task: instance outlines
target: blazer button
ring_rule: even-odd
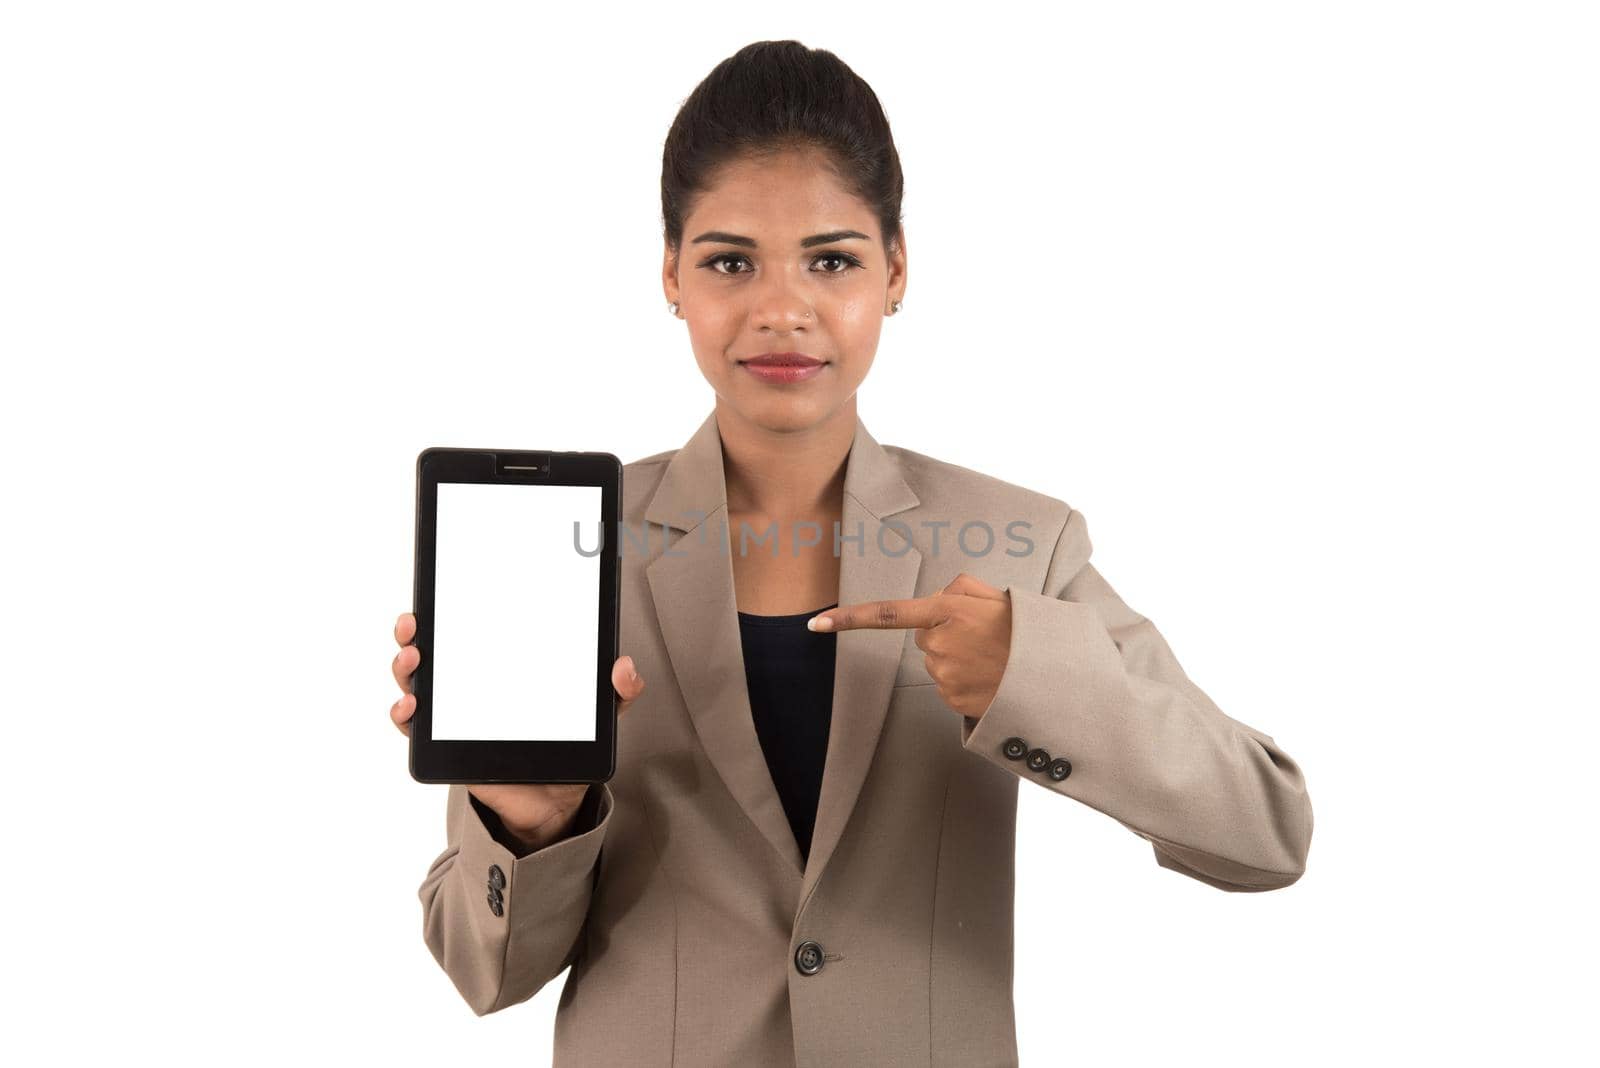
[[[795,954],[795,963],[798,971],[804,975],[813,975],[820,971],[823,966],[823,954],[822,947],[817,943],[809,940],[800,944]]]
[[[1062,780],[1069,776],[1071,772],[1071,762],[1063,758],[1058,758],[1051,763],[1049,767],[1048,772],[1051,778],[1056,781]]]
[[[488,870],[488,878],[489,884],[497,889],[503,889],[507,883],[502,869],[496,864],[492,864]]]
[[[1027,765],[1031,770],[1038,771],[1043,769],[1050,764],[1051,758],[1049,753],[1042,748],[1037,747],[1027,752]]]
[[[488,891],[487,897],[487,901],[491,911],[497,918],[503,915],[503,898],[500,890],[491,886]]]
[[[1006,740],[1002,747],[1003,754],[1009,759],[1013,760],[1020,759],[1028,749],[1024,740],[1018,737],[1013,737]]]

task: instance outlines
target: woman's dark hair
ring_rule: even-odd
[[[661,186],[665,239],[675,253],[682,247],[684,222],[695,196],[709,187],[719,166],[744,156],[768,156],[796,148],[821,148],[843,186],[871,206],[877,215],[886,252],[894,247],[900,234],[903,176],[887,118],[871,87],[831,51],[809,48],[795,40],[753,42],[719,63],[684,101],[670,128],[664,147]]]

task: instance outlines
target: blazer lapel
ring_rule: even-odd
[[[802,880],[802,901],[812,888],[842,835],[874,755],[905,640],[904,630],[857,630],[838,633],[833,707],[826,760],[809,857],[804,865],[756,735],[748,698],[733,580],[721,442],[714,411],[670,461],[644,515],[652,538],[665,535],[667,544],[646,571],[657,617],[672,665],[701,745],[738,805]],[[859,420],[847,460],[842,513],[839,604],[913,597],[922,556],[900,529],[882,519],[919,503],[894,462]]]
[[[906,638],[905,630],[873,628],[838,632],[833,704],[828,748],[816,820],[799,898],[804,905],[843,834],[876,750]],[[897,466],[859,424],[845,481],[841,531],[839,604],[914,597],[922,556],[901,530],[883,524],[882,518],[915,505],[918,500],[901,478]],[[861,531],[861,542],[842,540]]]

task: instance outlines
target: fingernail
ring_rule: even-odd
[[[631,681],[638,681],[639,677],[633,662],[630,657],[628,661],[628,676]]]
[[[814,631],[827,632],[832,630],[833,626],[833,622],[831,618],[824,615],[819,615],[810,618],[807,622],[808,629]]]

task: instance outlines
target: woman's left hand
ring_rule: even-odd
[[[922,598],[876,601],[836,607],[818,614],[807,624],[811,629],[827,632],[855,629],[917,629],[914,642],[925,654],[925,665],[946,704],[968,718],[979,719],[993,701],[1009,657],[1012,607],[1008,593],[963,572],[939,593]]]

